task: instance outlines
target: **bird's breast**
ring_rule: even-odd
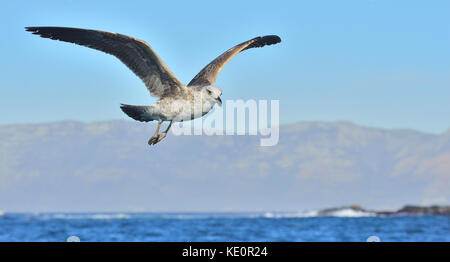
[[[208,101],[200,101],[192,99],[193,100],[183,99],[172,99],[170,100],[162,100],[157,103],[159,110],[166,120],[170,120],[179,121],[183,120],[184,121],[191,120],[196,118],[201,117],[210,111],[215,104]]]

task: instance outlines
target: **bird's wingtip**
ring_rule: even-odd
[[[275,35],[265,35],[267,36],[262,36],[254,38],[253,40],[256,40],[245,48],[243,50],[254,48],[262,47],[268,45],[272,45],[277,44],[281,42],[281,38],[279,36]]]
[[[34,34],[39,31],[39,27],[35,27],[27,26],[28,27],[24,27],[25,31],[30,32],[32,32]]]
[[[277,44],[281,42],[281,38],[277,35],[265,35],[267,36],[263,36],[262,39],[267,45]]]
[[[278,42],[276,43],[280,43],[282,41],[280,37],[278,35],[274,35],[274,36],[277,40]]]

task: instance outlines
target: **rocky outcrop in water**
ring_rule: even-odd
[[[438,205],[430,206],[417,206],[407,205],[395,212],[398,214],[406,213],[407,214],[411,214],[424,215],[428,214],[437,215],[450,215],[450,206],[436,206]]]
[[[396,216],[427,215],[441,215],[450,216],[450,206],[440,206],[436,205],[430,206],[421,206],[407,205],[395,211],[372,210],[368,210],[363,208],[359,205],[353,205],[349,206],[338,207],[323,209],[318,211],[318,215],[322,216],[333,215],[348,211],[356,212],[354,214],[366,214],[369,216],[370,214],[374,215],[387,216]]]
[[[349,210],[357,212],[361,212],[370,213],[370,211],[364,209],[359,205],[350,205],[352,206],[347,206],[330,208],[319,210],[318,213],[319,216],[324,216],[334,214],[337,212],[340,212]]]

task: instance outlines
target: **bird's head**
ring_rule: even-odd
[[[215,86],[208,86],[203,89],[203,91],[205,96],[210,99],[216,103],[220,106],[222,106],[222,101],[220,97],[222,94],[222,90],[219,88]]]

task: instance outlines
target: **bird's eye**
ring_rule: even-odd
[[[207,90],[208,92],[208,94],[212,94],[213,93],[209,90]]]

